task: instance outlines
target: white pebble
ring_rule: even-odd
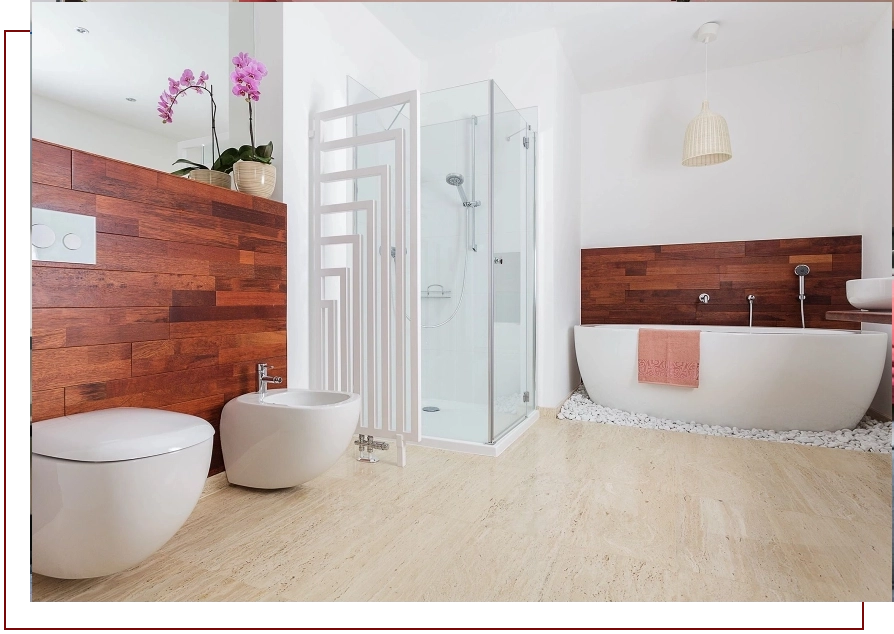
[[[582,384],[578,389],[562,406],[556,418],[605,424],[667,430],[686,433],[753,439],[877,453],[891,453],[892,423],[877,421],[865,416],[854,430],[846,429],[819,432],[796,430],[784,431],[753,429],[744,429],[714,425],[710,426],[691,421],[675,421],[653,417],[643,413],[632,413],[605,407],[591,402]]]

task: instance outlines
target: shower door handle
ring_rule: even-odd
[[[503,259],[501,258],[494,258],[494,264],[501,264],[503,263]]]

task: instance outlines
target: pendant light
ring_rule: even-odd
[[[729,132],[727,124],[724,118],[709,109],[707,84],[708,68],[708,44],[716,39],[719,28],[718,24],[713,22],[702,25],[697,33],[697,39],[705,45],[705,96],[700,113],[689,123],[685,132],[682,166],[695,167],[712,165],[728,161],[732,156]]]

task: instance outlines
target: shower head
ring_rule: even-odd
[[[800,264],[795,267],[794,272],[799,278],[799,298],[802,302],[806,298],[805,293],[805,277],[810,271],[809,266],[805,264]]]
[[[451,185],[456,187],[462,200],[464,207],[469,207],[470,204],[462,186],[464,182],[464,178],[461,174],[455,173],[449,173],[446,177],[446,182]]]

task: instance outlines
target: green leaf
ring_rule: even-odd
[[[206,166],[189,160],[181,158],[175,161],[172,165],[177,165],[175,164],[181,163],[188,164],[200,169],[208,169]]]
[[[232,170],[232,166],[239,158],[239,151],[235,148],[229,148],[223,151],[212,167],[212,169],[226,173],[230,173]]]
[[[272,141],[265,145],[259,146],[255,149],[256,155],[261,158],[272,159],[273,149],[273,143]]]
[[[187,174],[199,168],[191,167],[187,167],[170,173],[173,175],[178,176],[182,176]]]

